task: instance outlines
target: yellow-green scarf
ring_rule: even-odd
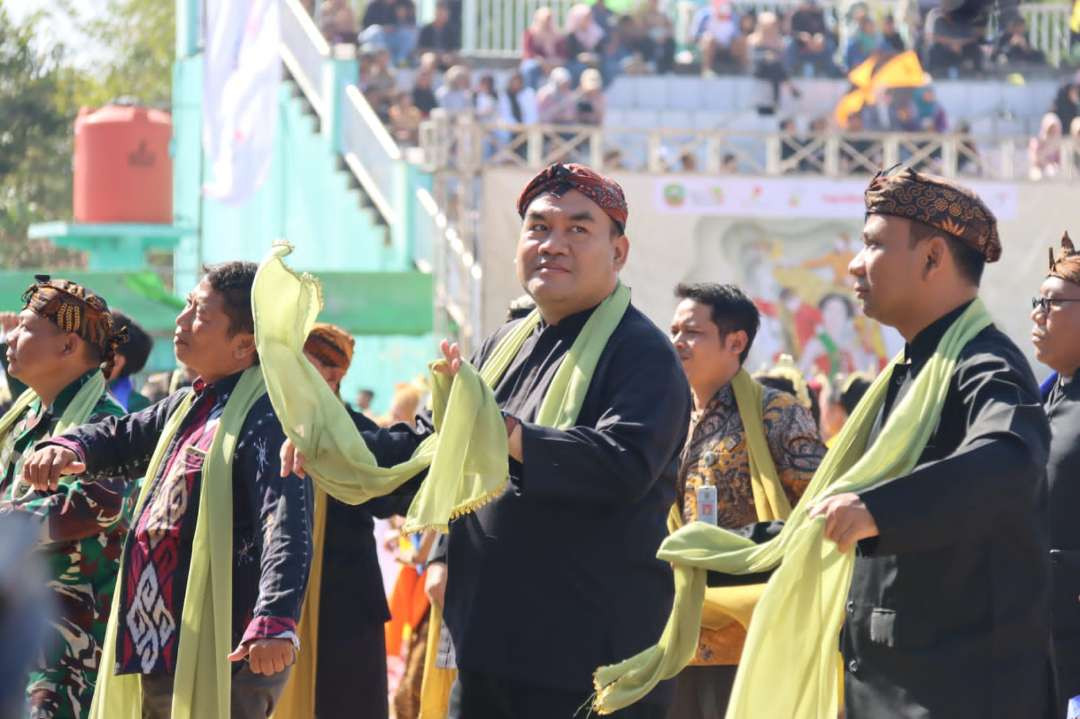
[[[765,436],[763,415],[764,387],[750,376],[743,368],[732,378],[731,385],[746,438],[752,490],[758,521],[786,520],[791,512],[791,507],[782,485]]]
[[[319,487],[343,503],[358,504],[389,493],[425,469],[429,472],[407,513],[406,532],[432,528],[446,533],[450,519],[475,510],[504,492],[508,479],[508,453],[505,426],[492,390],[540,321],[539,311],[534,311],[502,338],[479,371],[465,361],[455,379],[432,370],[432,416],[436,431],[422,442],[409,460],[389,468],[380,468],[339,399],[303,354],[303,345],[322,305],[321,289],[315,277],[293,273],[282,261],[292,248],[280,243],[258,269],[252,293],[257,346],[271,400],[285,432],[305,458],[305,468]],[[621,285],[593,312],[557,370],[538,411],[536,424],[558,428],[573,426],[602,351],[629,305],[629,290]]]
[[[102,372],[94,372],[91,376],[78,390],[63,412],[56,426],[49,436],[60,435],[72,428],[85,423],[106,390],[106,382]],[[9,409],[0,418],[0,439],[7,435],[34,401],[40,398],[32,389],[27,389],[17,398]],[[12,483],[12,494],[17,494],[19,486],[30,486],[21,484],[21,477],[14,477]],[[60,478],[62,482],[73,481],[71,475]]]
[[[199,508],[193,540],[189,573],[182,614],[171,711],[172,719],[194,719],[222,718],[230,716],[231,672],[228,656],[231,650],[233,544],[232,519],[232,461],[244,420],[254,404],[266,392],[260,369],[257,365],[244,372],[226,403],[218,428],[203,464],[199,492]],[[100,673],[90,712],[90,719],[142,719],[141,674],[114,675],[116,642],[121,610],[122,582],[117,582],[110,613],[100,665],[104,668]],[[139,516],[169,446],[193,403],[194,393],[189,392],[169,418],[151,458],[139,496],[135,517]]]
[[[827,496],[850,492],[862,492],[906,475],[913,469],[939,419],[960,351],[992,321],[981,301],[976,299],[949,328],[908,392],[891,413],[876,441],[867,447],[871,429],[884,400],[892,368],[903,359],[899,355],[875,381],[852,414],[777,538],[761,545],[711,525],[693,522],[667,538],[656,556],[675,565],[675,598],[672,613],[657,645],[618,664],[598,669],[594,679],[597,690],[593,708],[604,715],[641,700],[659,681],[673,677],[690,661],[695,650],[708,569],[737,575],[776,569],[755,609],[726,716],[730,719],[786,718],[811,719],[836,716],[839,702],[836,649],[854,564],[854,552],[840,553],[834,543],[824,538],[824,520],[810,518],[809,510]]]
[[[100,372],[95,372],[79,389],[65,409],[51,435],[59,435],[86,422],[106,388],[105,376]],[[0,436],[6,434],[20,418],[22,414],[39,396],[31,389],[26,389],[15,401],[0,419]]]
[[[763,415],[764,387],[741,368],[730,383],[746,439],[752,492],[759,521],[783,520],[790,515],[791,507],[783,488],[765,435]],[[705,588],[701,626],[712,630],[722,629],[734,620],[747,629],[754,608],[764,588],[764,584]],[[685,525],[676,503],[669,518],[669,531],[673,533]]]

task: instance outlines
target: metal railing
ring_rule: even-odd
[[[536,170],[558,161],[581,161],[601,171],[635,170],[655,173],[789,175],[812,175],[834,177],[874,174],[878,169],[900,163],[945,176],[1013,181],[1022,180],[1060,181],[1080,178],[1080,139],[1063,139],[1059,146],[1034,158],[1028,150],[1030,137],[988,137],[965,134],[914,133],[827,133],[812,135],[723,130],[629,129],[575,125],[531,125],[479,124],[467,119],[454,123],[450,131],[424,132],[426,156],[435,164],[469,174],[491,165],[512,166]]]
[[[553,12],[558,27],[563,28],[568,9],[582,0],[463,0],[463,50],[466,54],[483,57],[513,58],[520,56],[522,35],[531,22],[535,9],[548,6]],[[1020,5],[1020,11],[1028,22],[1029,39],[1033,47],[1044,52],[1049,62],[1056,66],[1069,52],[1069,20],[1072,4],[1061,2],[1052,4],[1033,2]],[[701,4],[688,0],[677,0],[666,5],[673,22],[675,39],[681,47],[691,44],[692,21]],[[734,0],[736,12],[755,12],[772,11],[784,16],[801,0]],[[825,7],[827,17],[844,39],[846,29],[840,15],[840,3]],[[870,0],[871,9],[877,16],[893,10],[892,4],[881,0]],[[990,37],[996,37],[996,17],[991,17]]]
[[[435,289],[436,332],[445,337],[453,337],[461,344],[464,352],[469,353],[477,349],[480,341],[482,288],[483,274],[479,263],[465,241],[440,209],[433,196],[425,188],[416,191],[419,236],[432,243],[416,249],[418,264],[421,270],[435,273]]]
[[[281,43],[280,50],[283,62],[319,118],[322,131],[331,137],[333,143],[385,224],[391,227],[403,217],[401,177],[402,152],[378,116],[353,82],[355,74],[355,56],[351,53],[342,58],[334,55],[312,19],[298,0],[284,0],[285,11],[282,15]]]
[[[320,119],[326,120],[330,98],[326,98],[323,86],[323,74],[324,62],[330,57],[330,48],[311,17],[298,0],[283,0],[283,10],[280,14],[280,55],[289,72],[303,92]]]
[[[346,88],[346,101],[342,109],[341,122],[342,153],[347,165],[356,177],[376,208],[389,224],[402,217],[399,199],[398,177],[399,165],[402,161],[402,152],[364,96],[354,84]]]

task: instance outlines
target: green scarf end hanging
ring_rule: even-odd
[[[755,719],[762,717],[810,719],[837,715],[839,696],[836,652],[839,632],[844,622],[844,605],[854,568],[854,552],[840,553],[836,545],[824,538],[824,521],[810,517],[809,510],[827,497],[840,493],[867,491],[909,474],[919,459],[939,419],[960,353],[992,321],[982,301],[976,298],[946,331],[935,351],[888,418],[874,443],[869,442],[871,430],[884,400],[893,369],[903,358],[899,355],[875,380],[844,426],[779,535],[765,544],[747,546],[747,540],[717,527],[693,522],[669,536],[656,556],[674,565],[675,597],[671,615],[657,644],[621,663],[598,669],[595,675],[596,696],[592,707],[599,715],[608,714],[642,699],[662,680],[673,677],[690,661],[696,646],[703,604],[706,569],[737,575],[776,569],[756,605],[725,719]]]
[[[478,370],[465,362],[454,378],[438,370],[431,373],[431,405],[435,431],[421,442],[409,459],[390,468],[380,467],[340,401],[302,353],[304,343],[323,304],[320,285],[314,277],[292,271],[283,262],[292,247],[278,243],[259,269],[251,292],[256,341],[269,396],[285,433],[305,458],[305,468],[318,487],[340,501],[354,505],[393,492],[426,469],[427,473],[407,513],[405,530],[414,531],[430,528],[446,533],[450,521],[487,505],[505,492],[510,477],[505,425],[492,391],[541,320],[536,310],[504,335]],[[538,411],[535,424],[562,429],[573,426],[600,356],[630,303],[630,290],[619,284],[591,315],[556,372]]]

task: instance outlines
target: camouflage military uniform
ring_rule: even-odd
[[[33,450],[36,443],[50,435],[79,388],[93,375],[88,373],[67,387],[48,410],[35,400],[7,434],[0,438],[0,513],[21,512],[37,516],[42,520],[39,551],[47,568],[49,585],[58,608],[46,645],[31,670],[27,683],[28,715],[31,719],[80,719],[88,715],[123,542],[127,531],[133,485],[119,479],[95,483],[67,482],[54,492],[35,492],[18,480],[23,462]],[[105,392],[91,412],[90,421],[124,412]]]

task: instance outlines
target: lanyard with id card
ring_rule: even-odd
[[[696,491],[697,515],[697,521],[704,522],[716,526],[718,521],[717,500],[717,490],[715,486],[711,485],[702,485]]]
[[[718,522],[717,497],[717,487],[704,478],[703,483],[696,491],[697,521],[702,522],[716,526]],[[715,453],[708,451],[702,456],[702,460],[706,466],[711,466],[716,460]]]

